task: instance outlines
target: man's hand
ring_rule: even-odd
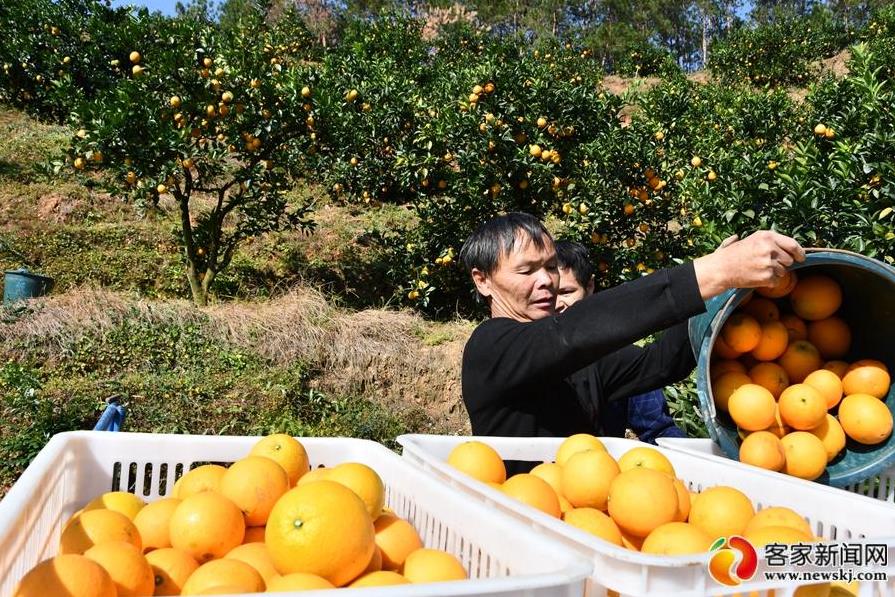
[[[730,288],[742,288],[773,287],[781,283],[788,267],[795,262],[802,262],[805,258],[805,251],[794,239],[771,231],[759,231],[741,240],[734,236],[724,240],[716,251],[693,261],[697,279],[703,299],[711,298]]]

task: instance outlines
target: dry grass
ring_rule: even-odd
[[[26,313],[0,309],[0,354],[11,356],[24,347],[53,359],[63,359],[80,337],[101,335],[127,319],[154,325],[200,326],[209,338],[259,355],[272,364],[286,365],[300,361],[317,374],[311,384],[324,392],[359,395],[398,410],[421,407],[435,423],[438,430],[448,432],[468,432],[468,420],[462,405],[460,389],[461,350],[474,326],[471,322],[433,323],[409,312],[376,309],[353,312],[332,307],[318,290],[300,287],[276,299],[257,303],[239,302],[217,305],[201,311],[185,300],[150,301],[104,290],[82,289],[31,302]]]

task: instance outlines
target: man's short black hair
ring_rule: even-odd
[[[594,268],[587,250],[584,246],[573,241],[562,240],[555,243],[558,266],[563,269],[568,269],[572,271],[577,281],[583,288],[587,288],[588,284],[594,276]]]
[[[552,243],[552,236],[538,219],[530,214],[519,212],[512,212],[494,218],[477,228],[468,238],[461,249],[459,256],[469,272],[475,268],[489,275],[495,271],[500,257],[509,255],[513,250],[520,232],[539,249],[544,249],[548,242]]]

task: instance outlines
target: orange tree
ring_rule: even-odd
[[[112,87],[78,109],[71,120],[76,132],[70,149],[70,165],[78,171],[103,170],[102,181],[114,194],[130,198],[139,206],[159,205],[162,198],[172,197],[180,222],[178,237],[182,245],[190,291],[197,305],[206,305],[215,277],[229,264],[241,240],[268,231],[308,226],[308,205],[290,205],[286,194],[303,165],[301,161],[311,143],[311,127],[302,119],[294,118],[311,96],[309,67],[305,44],[292,26],[294,19],[284,19],[281,28],[263,29],[259,21],[246,21],[226,39],[215,26],[188,17],[166,21],[154,37],[130,48],[126,73]]]

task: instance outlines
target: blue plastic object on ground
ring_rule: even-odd
[[[843,289],[843,303],[839,312],[852,328],[852,347],[844,359],[849,362],[865,358],[877,359],[885,363],[891,372],[895,369],[895,268],[868,257],[846,251],[834,250],[811,250],[805,262],[790,268],[802,276],[804,268],[810,268],[811,273],[821,273],[837,280]],[[700,403],[700,413],[712,438],[730,459],[738,459],[739,453],[737,428],[726,413],[716,411],[711,391],[709,368],[714,341],[727,318],[752,291],[747,289],[728,291],[706,302],[707,312],[689,320],[689,336],[697,361],[697,391]],[[871,478],[895,465],[895,433],[882,443],[874,446],[862,445],[848,439],[847,450],[830,462],[824,475],[817,481],[837,487],[845,487]],[[884,400],[895,417],[895,383]]]
[[[112,398],[107,401],[107,406],[93,429],[95,431],[106,431],[117,432],[121,430],[126,416],[126,407],[119,402],[118,398]]]
[[[35,297],[43,296],[49,293],[53,286],[54,282],[52,278],[32,273],[25,268],[22,268],[18,270],[6,271],[4,277],[4,287],[3,300],[4,304],[10,304],[17,301]]]

